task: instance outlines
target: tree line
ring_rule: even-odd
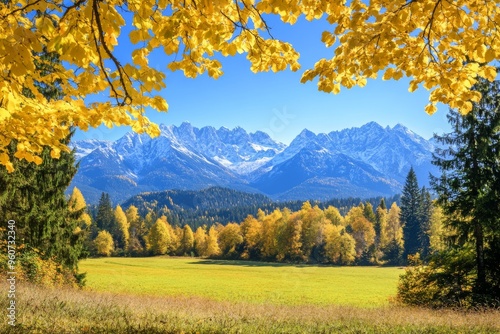
[[[124,211],[120,205],[112,208],[109,195],[103,193],[95,213],[95,223],[90,224],[87,243],[91,255],[162,255],[193,256],[270,261],[345,264],[388,264],[397,265],[405,263],[405,254],[420,252],[426,254],[439,247],[439,227],[441,216],[430,200],[430,194],[425,188],[419,189],[414,171],[411,169],[407,179],[401,209],[395,201],[388,208],[383,197],[375,209],[369,201],[353,206],[343,215],[336,207],[330,205],[324,208],[306,201],[295,212],[286,207],[265,211],[259,208],[256,215],[248,215],[242,221],[199,226],[194,228],[188,224],[181,226],[168,220],[168,209],[159,213],[150,209],[145,216],[140,216],[137,207],[131,205]],[[75,188],[72,198],[79,203],[85,203],[82,194]]]
[[[293,211],[299,211],[304,201],[294,200],[276,202],[265,196],[260,194],[247,193],[231,189],[219,187],[211,187],[200,191],[180,190],[172,190],[142,193],[132,197],[121,204],[122,208],[127,208],[132,205],[137,207],[139,215],[145,216],[152,210],[158,217],[165,215],[171,225],[189,225],[193,230],[204,225],[210,226],[217,223],[224,225],[231,222],[241,222],[250,214],[255,215],[258,209],[268,212],[278,208],[282,209],[287,208]],[[383,197],[377,197],[365,199],[350,197],[333,199],[326,201],[309,201],[313,205],[317,205],[323,209],[331,205],[339,209],[340,213],[344,215],[354,206],[362,202],[370,202],[375,208]],[[400,194],[385,198],[386,202],[400,202]],[[89,205],[89,210],[94,217],[98,210],[98,205]]]

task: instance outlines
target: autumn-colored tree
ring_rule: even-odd
[[[0,2],[0,14],[4,24],[0,26],[0,36],[12,36],[12,40],[3,39],[0,72],[7,75],[0,87],[0,144],[0,162],[12,170],[9,159],[4,150],[12,139],[18,139],[17,156],[39,163],[40,146],[47,145],[52,147],[52,155],[57,158],[60,152],[68,149],[58,141],[67,136],[72,125],[84,130],[101,125],[130,125],[134,131],[158,135],[160,129],[144,116],[145,106],[164,112],[169,107],[158,91],[165,88],[165,74],[148,62],[149,55],[157,49],[163,50],[166,55],[178,55],[167,66],[172,70],[182,70],[187,77],[195,77],[204,73],[216,79],[222,74],[221,63],[213,57],[214,52],[226,56],[246,52],[253,71],[279,71],[291,66],[293,70],[299,69],[298,54],[289,44],[270,37],[269,30],[255,4],[228,1],[224,3],[211,1],[188,6],[185,2],[119,2],[77,1],[71,4],[44,0],[34,3],[15,1]],[[115,50],[125,23],[124,12],[130,13],[132,29],[127,37],[135,48],[127,56]],[[61,63],[53,65],[54,71],[48,76],[35,71],[36,64],[44,61],[40,54],[44,49],[59,56]],[[55,80],[61,88],[63,99],[55,101],[45,99],[36,89],[37,85],[52,84]],[[33,97],[23,95],[24,89],[31,89]],[[98,95],[100,99],[86,99]]]
[[[334,225],[344,225],[344,219],[337,208],[332,206],[328,206],[324,211],[324,214],[327,219]]]
[[[218,240],[218,234],[216,228],[213,226],[209,228],[208,234],[206,240],[205,256],[209,257],[213,256],[217,256],[220,255],[221,251],[219,247]]]
[[[304,257],[302,253],[302,223],[299,214],[291,214],[288,209],[285,209],[283,213],[283,221],[278,230],[277,241],[277,247],[278,251],[277,258],[278,261],[291,261],[295,262],[300,261],[304,261]]]
[[[129,241],[129,224],[125,213],[119,204],[114,211],[114,215],[117,228],[116,242],[115,244],[117,248],[121,248],[124,252],[128,249]]]
[[[383,231],[381,231],[382,235],[384,236],[382,240],[384,241],[380,246],[384,254],[383,258],[388,264],[397,265],[401,264],[403,261],[403,248],[404,244],[403,235],[403,229],[401,225],[400,219],[401,211],[395,202],[393,202],[388,212],[387,217],[387,224]]]
[[[379,248],[380,247],[384,247],[389,242],[387,232],[387,226],[388,212],[386,208],[384,202],[384,206],[379,205],[377,208],[376,213],[376,223],[374,227],[377,235],[377,240]]]
[[[238,257],[237,250],[242,243],[243,239],[241,232],[240,225],[233,223],[229,223],[221,229],[221,230],[218,234],[219,246],[221,251],[221,255],[228,257]]]
[[[188,255],[192,254],[191,253],[194,249],[194,237],[193,232],[190,226],[186,224],[183,228],[183,233],[181,241],[181,245],[182,253]]]
[[[430,248],[430,253],[439,252],[445,250],[447,245],[446,241],[447,237],[451,235],[450,229],[445,227],[445,219],[442,208],[438,205],[434,204],[432,212],[430,219],[430,224],[429,229],[427,232],[429,236]]]
[[[270,214],[263,217],[262,224],[262,239],[261,254],[263,258],[270,261],[275,260],[278,253],[277,241],[278,229],[279,220],[282,219],[282,214],[281,210],[277,209]]]
[[[77,213],[82,212],[78,220],[79,226],[82,230],[86,230],[91,225],[92,221],[91,217],[86,211],[87,205],[82,193],[77,187],[74,187],[72,193],[68,202],[69,210],[73,213]]]
[[[171,237],[171,241],[169,249],[169,253],[176,255],[183,255],[183,251],[181,242],[184,234],[183,229],[179,226],[173,226],[167,222],[166,216],[162,216],[167,223],[167,227],[169,231]]]
[[[114,250],[114,244],[113,239],[111,235],[108,231],[103,230],[98,233],[98,234],[94,241],[97,253],[97,254],[105,256],[110,256],[111,254]]]
[[[404,76],[411,77],[409,91],[412,92],[422,86],[431,92],[426,112],[430,114],[436,112],[436,102],[442,102],[465,113],[472,110],[472,102],[478,102],[481,95],[471,90],[479,76],[491,81],[495,79],[497,72],[493,64],[500,54],[499,33],[495,26],[498,19],[498,7],[496,1],[480,1],[466,0],[458,2],[433,0],[388,1],[378,0],[366,1],[356,0],[348,3],[321,1],[309,7],[313,16],[320,17],[326,12],[328,22],[333,25],[332,30],[323,33],[322,40],[327,47],[335,47],[334,56],[330,59],[322,59],[316,63],[313,69],[305,72],[302,78],[303,82],[318,78],[318,88],[323,91],[336,93],[340,92],[340,86],[350,88],[356,85],[363,87],[367,82],[367,78],[376,78],[380,72],[384,71],[383,80],[398,80]],[[270,7],[269,11],[276,12],[281,9]]]
[[[356,257],[356,242],[353,237],[346,232],[344,227],[339,225],[328,225],[325,230],[325,254],[328,261],[336,264],[345,265],[352,264]]]
[[[357,207],[353,207],[348,213],[346,217],[346,221],[348,225],[352,232],[351,233],[356,242],[356,254],[359,259],[365,252],[365,256],[370,251],[370,247],[374,245],[375,239],[375,232],[373,224],[365,218],[364,213],[363,206],[359,206]]]
[[[387,225],[385,229],[385,233],[387,237],[387,241],[389,242],[393,240],[397,241],[402,247],[404,243],[403,236],[403,232],[400,219],[400,215],[401,210],[395,202],[393,202],[388,212],[387,219]],[[388,244],[384,243],[384,247]]]
[[[129,224],[129,228],[132,229],[137,229],[138,227],[138,223],[140,219],[137,206],[132,205],[128,207],[125,213],[126,215],[127,220]],[[133,231],[128,231],[131,232]]]
[[[258,220],[254,217],[249,214],[241,224],[241,228],[244,242],[244,251],[241,256],[245,259],[256,259],[260,257],[260,252],[262,245],[262,222]]]
[[[315,246],[319,245],[322,240],[321,227],[321,223],[324,223],[324,213],[317,205],[313,207],[309,202],[305,202],[299,212],[300,218],[302,222],[302,236],[301,240],[302,244],[302,252],[305,258],[315,257],[317,261],[319,255],[313,251],[317,250]]]
[[[195,232],[194,235],[194,248],[196,252],[197,256],[204,257],[206,256],[206,242],[207,236],[205,228],[201,227],[198,227]]]
[[[166,219],[159,218],[151,228],[149,232],[147,237],[148,243],[147,245],[149,250],[155,255],[162,255],[167,253],[169,245],[171,241],[171,236],[167,227]]]
[[[375,237],[375,263],[379,264],[383,263],[382,259],[383,253],[381,249],[382,239],[385,239],[382,241],[386,242],[387,237],[384,231],[387,225],[387,211],[384,198],[383,197],[380,203],[376,210],[375,215],[375,219],[374,228],[376,236]]]
[[[302,14],[308,20],[319,19],[325,15],[332,27],[320,36],[325,46],[335,48],[332,59],[321,59],[302,75],[302,82],[318,79],[318,87],[321,91],[338,93],[341,87],[365,86],[368,78],[375,78],[383,71],[383,78],[397,80],[404,76],[412,77],[409,90],[413,91],[422,86],[431,91],[427,113],[434,113],[438,101],[464,112],[471,111],[473,102],[479,102],[482,93],[471,89],[479,77],[495,80],[497,70],[492,65],[500,56],[497,5],[495,1],[464,0],[459,3],[438,0],[384,1],[380,0],[364,1],[290,1],[262,0],[257,2],[221,0],[187,3],[183,1],[75,1],[71,3],[44,0],[36,1],[14,0],[0,2],[0,14],[3,23],[0,27],[1,44],[0,71],[5,77],[0,84],[0,161],[11,172],[13,167],[6,149],[13,139],[17,141],[16,157],[40,164],[42,147],[49,146],[53,157],[69,149],[61,139],[67,137],[72,126],[85,130],[97,126],[131,125],[134,131],[158,135],[160,129],[144,116],[145,107],[166,112],[168,105],[158,92],[165,87],[165,74],[149,62],[149,57],[160,48],[167,56],[176,55],[167,65],[171,71],[181,70],[190,78],[205,73],[216,79],[222,74],[222,66],[216,55],[230,56],[245,52],[253,71],[280,71],[289,67],[294,71],[299,70],[298,54],[289,43],[272,38],[263,14],[276,14],[285,22],[294,24]],[[130,17],[131,28],[128,37],[134,48],[128,53],[115,51],[126,23],[124,16]],[[60,88],[61,99],[47,99],[37,88],[55,84]],[[47,52],[58,58],[59,62],[51,64],[42,56]],[[41,63],[51,67],[50,73],[35,70]]]

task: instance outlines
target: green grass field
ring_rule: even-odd
[[[221,261],[186,258],[150,257],[148,258],[110,258],[88,259],[80,263],[80,272],[87,272],[87,285],[89,289],[124,294],[202,297],[220,301],[239,301],[263,304],[292,305],[346,305],[366,307],[386,306],[390,297],[396,295],[397,279],[404,270],[396,268],[362,267],[341,267],[279,264],[244,261]]]
[[[87,287],[83,290],[60,287],[46,288],[19,281],[16,286],[16,327],[9,327],[5,320],[0,326],[0,333],[24,334],[29,333],[90,333],[181,334],[232,333],[236,334],[311,333],[434,333],[438,334],[471,333],[500,333],[500,310],[469,312],[457,310],[435,310],[408,307],[388,302],[388,298],[395,295],[398,277],[402,270],[395,268],[357,267],[340,267],[275,264],[239,261],[219,261],[185,258],[152,257],[148,258],[111,258],[89,259],[81,262],[80,270],[87,273]],[[5,309],[9,301],[6,294],[0,294],[0,304]],[[0,290],[8,291],[7,280],[1,279]]]

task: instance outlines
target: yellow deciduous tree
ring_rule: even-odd
[[[148,249],[155,255],[162,255],[167,253],[171,240],[171,236],[167,227],[166,220],[159,218],[151,228],[149,232],[147,237],[148,241]]]
[[[303,261],[304,259],[302,252],[302,222],[298,214],[290,214],[288,209],[284,208],[283,213],[284,218],[278,229],[277,242],[277,250],[278,248],[277,260],[280,261],[286,260],[293,261]]]
[[[357,256],[360,257],[363,253],[368,251],[370,247],[374,244],[376,235],[374,227],[372,223],[364,216],[362,207],[358,206],[359,207],[353,207],[348,213],[346,217],[346,221],[351,229],[352,231],[352,236],[356,242],[356,247],[355,247]]]
[[[182,255],[190,255],[194,248],[194,236],[191,228],[188,224],[183,227],[183,233],[181,241],[181,247]]]
[[[125,213],[119,204],[115,209],[114,213],[115,219],[117,226],[117,241],[118,247],[121,247],[124,251],[128,250],[129,240],[129,224]]]
[[[323,91],[338,93],[341,86],[350,88],[356,85],[364,86],[369,78],[376,78],[380,72],[384,72],[383,80],[391,79],[398,80],[404,76],[412,78],[408,91],[412,92],[421,86],[430,91],[430,100],[426,110],[429,114],[436,112],[436,102],[442,102],[465,113],[472,109],[472,102],[478,102],[482,94],[470,90],[480,76],[493,82],[497,74],[493,62],[500,57],[500,34],[496,26],[499,19],[499,4],[495,1],[462,0],[458,1],[442,0],[401,0],[397,1],[375,0],[366,1],[354,0],[347,5],[339,8],[345,1],[320,1],[316,3],[317,17],[326,12],[328,21],[333,25],[331,30],[323,32],[322,40],[327,47],[335,47],[334,56],[330,59],[322,59],[315,64],[314,68],[305,72],[302,78],[303,82],[318,78],[318,88]]]
[[[51,146],[53,157],[58,157],[60,151],[69,149],[59,141],[67,136],[72,125],[84,130],[104,124],[110,127],[116,125],[130,125],[135,132],[159,135],[159,128],[145,117],[144,110],[148,106],[159,111],[168,111],[167,102],[157,93],[165,87],[165,74],[149,63],[149,55],[157,49],[172,57],[167,67],[172,70],[182,70],[187,77],[195,77],[206,72],[210,77],[217,78],[222,74],[221,63],[214,57],[214,53],[229,56],[246,52],[252,71],[280,71],[290,66],[294,71],[299,68],[297,52],[287,43],[271,38],[268,28],[254,2],[245,0],[171,1],[158,0],[130,1],[112,0],[108,1],[90,0],[61,1],[35,0],[0,1],[0,74],[0,160],[9,170],[13,168],[5,149],[13,138],[18,141],[16,157],[40,163],[39,155],[44,145]],[[127,55],[116,52],[115,48],[127,23],[132,27],[127,38],[136,47]],[[53,68],[50,74],[35,70],[36,66],[44,61],[41,56],[42,50],[54,54],[60,62],[49,65]],[[62,99],[49,101],[39,92],[38,87],[56,83],[61,90]]]
[[[110,256],[114,249],[114,244],[113,239],[111,235],[108,231],[103,230],[98,233],[98,234],[94,242],[96,248],[97,254],[106,256]]]
[[[206,241],[207,237],[206,230],[202,227],[198,227],[195,232],[194,235],[194,248],[196,252],[197,256],[203,257],[206,256]]]
[[[208,234],[206,238],[206,241],[205,256],[209,257],[212,256],[218,256],[221,252],[218,242],[218,233],[215,227],[211,226],[208,232]]]
[[[240,225],[233,223],[229,223],[221,229],[218,236],[219,244],[220,249],[223,256],[227,256],[229,257],[238,255],[236,251],[239,245],[241,245],[243,241],[243,237],[242,237]]]
[[[400,220],[400,214],[401,210],[396,203],[393,203],[390,208],[387,217],[387,224],[385,230],[385,242],[382,246],[384,247],[393,240],[402,247],[404,242],[403,237],[403,232]]]
[[[325,229],[325,253],[327,260],[336,264],[344,265],[353,263],[356,257],[356,250],[355,248],[356,242],[353,237],[346,232],[344,227],[339,225],[327,225]]]
[[[470,89],[480,76],[492,80],[497,76],[493,64],[500,56],[498,22],[499,5],[496,1],[404,0],[395,1],[295,0],[207,0],[203,1],[159,0],[103,0],[50,1],[46,0],[12,0],[0,2],[0,163],[13,170],[6,148],[15,139],[17,147],[16,157],[41,164],[40,154],[44,146],[50,146],[53,158],[69,148],[60,140],[66,138],[71,127],[86,129],[99,126],[131,125],[134,131],[158,136],[159,128],[144,116],[146,106],[162,112],[168,109],[167,102],[157,93],[164,88],[165,74],[149,64],[149,56],[160,48],[166,55],[169,70],[182,70],[187,77],[195,77],[203,73],[217,79],[222,73],[222,65],[215,55],[232,56],[238,53],[246,53],[253,72],[299,68],[298,54],[290,44],[273,38],[262,14],[275,13],[285,22],[293,24],[303,14],[308,21],[325,16],[332,27],[320,36],[326,46],[335,48],[332,59],[322,59],[302,75],[302,82],[318,79],[318,87],[321,91],[338,93],[341,87],[364,86],[369,78],[375,78],[382,71],[384,79],[399,79],[404,76],[412,78],[409,89],[413,91],[420,86],[432,90],[426,112],[434,113],[438,101],[464,112],[471,111],[473,101],[478,102],[482,94]],[[56,85],[60,90],[61,99],[46,99],[38,88]],[[135,46],[127,55],[114,50],[120,39],[127,38]],[[122,36],[122,30],[128,23],[131,29],[127,37]],[[56,62],[48,60],[44,55],[49,54]]]
[[[79,220],[79,228],[86,230],[91,224],[92,220],[89,214],[85,211],[87,206],[83,195],[80,190],[76,187],[74,187],[72,193],[68,202],[69,210],[72,213],[78,213],[83,211],[79,217],[78,222]]]
[[[241,224],[241,228],[244,240],[244,251],[241,257],[245,259],[255,258],[259,257],[262,244],[262,222],[258,220],[254,217],[249,214]],[[259,208],[259,212],[263,213]]]

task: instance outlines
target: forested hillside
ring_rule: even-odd
[[[216,223],[224,225],[230,222],[241,222],[249,215],[256,215],[259,208],[265,212],[271,212],[276,209],[282,209],[287,208],[293,211],[297,211],[302,207],[303,201],[274,201],[264,195],[247,193],[226,188],[213,187],[199,191],[173,190],[143,193],[132,197],[121,204],[124,209],[134,206],[138,209],[139,214],[144,217],[151,211],[158,216],[165,215],[170,223],[174,225],[188,225],[194,229],[203,225],[211,226]],[[378,197],[366,199],[352,197],[346,198],[332,199],[328,201],[309,201],[323,209],[334,205],[344,216],[353,207],[363,202],[368,202],[375,208],[380,202],[383,197]],[[385,199],[390,203],[395,202],[399,204],[400,196],[396,195]],[[97,211],[97,206],[93,206],[93,210]]]

